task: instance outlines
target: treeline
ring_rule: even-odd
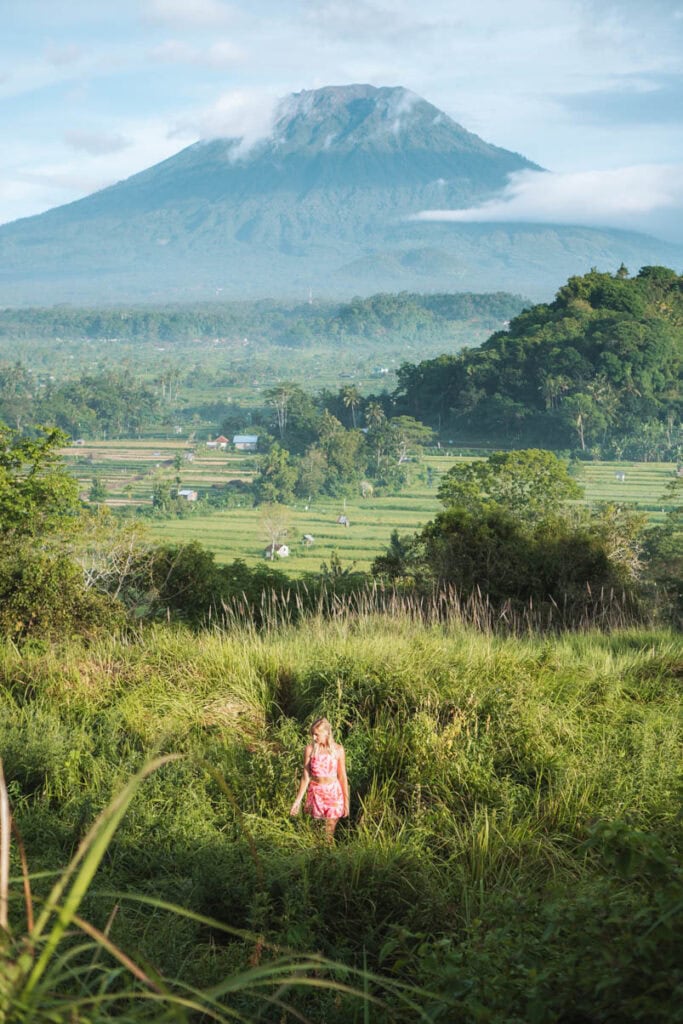
[[[269,301],[220,303],[178,306],[96,309],[62,307],[0,310],[0,335],[17,339],[31,338],[150,340],[167,342],[217,338],[261,340],[294,346],[314,344],[330,338],[346,342],[356,339],[390,340],[397,337],[413,340],[439,338],[450,339],[452,325],[472,321],[491,329],[518,313],[526,302],[519,296],[501,292],[492,294],[465,293],[426,295],[408,293],[376,295],[366,299],[357,298],[348,303],[300,303],[291,305]]]
[[[646,517],[614,505],[585,510],[571,503],[580,493],[565,464],[550,452],[539,450],[498,453],[475,463],[451,468],[438,491],[444,510],[418,532],[403,538],[395,534],[370,575],[342,567],[337,559],[299,582],[267,567],[249,568],[241,562],[217,567],[213,554],[197,544],[153,545],[147,540],[139,522],[124,521],[108,511],[89,508],[79,500],[77,485],[58,457],[65,438],[59,431],[38,431],[30,439],[0,426],[0,632],[17,638],[90,632],[143,619],[172,618],[200,627],[226,616],[258,626],[275,619],[295,620],[311,612],[334,612],[339,598],[364,601],[366,608],[381,608],[395,599],[410,601],[412,609],[449,609],[473,601],[477,621],[488,628],[575,628],[587,625],[620,626],[660,616],[680,624],[683,605],[680,538],[682,505],[676,504],[662,525],[649,529]],[[274,548],[283,527],[276,506],[270,505],[268,531]],[[672,476],[672,493],[681,493],[682,481]]]
[[[50,423],[75,438],[84,437],[124,438],[137,436],[141,430],[159,420],[161,413],[160,395],[145,383],[139,380],[130,372],[109,370],[99,373],[86,373],[74,380],[62,382],[40,380],[19,361],[12,364],[0,364],[0,421],[22,432],[30,423]]]
[[[480,348],[401,367],[396,395],[397,408],[457,437],[496,441],[503,438],[518,445],[542,443],[545,448],[577,449],[585,455],[635,459],[680,458],[683,441],[680,426],[682,407],[681,374],[683,363],[683,279],[667,267],[643,267],[634,279],[623,266],[615,275],[594,271],[570,279],[551,304],[538,304],[513,317],[508,330],[495,332]]]

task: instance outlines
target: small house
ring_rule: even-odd
[[[219,435],[215,440],[215,442],[221,450],[226,450],[229,444],[229,439],[222,435]]]
[[[195,490],[187,488],[182,488],[177,491],[178,498],[184,499],[184,500],[192,502],[197,501],[198,497],[198,492]]]
[[[307,533],[303,535],[302,540],[304,546],[309,547],[314,543],[314,539],[313,535]]]
[[[626,476],[625,472],[621,471],[617,471],[616,473],[615,471],[615,479],[619,482],[624,482],[626,478]]]
[[[235,434],[232,440],[234,448],[239,451],[257,451],[258,445],[258,435],[244,434]]]
[[[339,515],[336,521],[338,525],[341,525],[347,527],[351,526],[348,517],[344,514]]]
[[[280,544],[273,547],[269,545],[264,552],[264,557],[269,560],[276,558],[288,558],[290,553],[289,548],[286,544]]]
[[[218,447],[218,442],[216,441],[207,441],[206,443],[206,447],[210,449],[217,449]]]

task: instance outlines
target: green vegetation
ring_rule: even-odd
[[[64,307],[0,310],[0,335],[17,339],[52,338],[181,342],[196,339],[210,342],[217,338],[248,336],[262,343],[273,342],[290,346],[319,345],[331,337],[347,344],[371,341],[386,344],[402,339],[446,343],[457,340],[459,326],[464,322],[491,329],[520,311],[525,302],[521,297],[501,292],[489,294],[461,293],[427,295],[403,292],[398,294],[381,294],[344,303],[281,304],[270,301],[166,305],[162,307],[101,308],[95,309]]]
[[[0,828],[0,1018],[8,1024],[217,1019],[409,1024],[416,1020],[470,1024],[683,1023],[683,981],[675,938],[683,906],[678,789],[681,640],[665,627],[681,618],[681,481],[674,463],[625,464],[565,457],[544,450],[460,451],[387,394],[370,395],[353,381],[313,395],[284,376],[265,387],[256,406],[214,405],[177,424],[179,378],[165,368],[161,393],[110,369],[43,389],[15,365],[0,381],[0,396],[18,428],[0,434],[0,752],[19,840],[12,845],[12,884],[6,881],[7,824]],[[311,822],[288,817],[309,723],[325,713],[346,747],[353,796],[351,816],[330,848]],[[679,423],[676,361],[657,374],[646,359],[627,405],[644,438],[659,416],[674,445]],[[142,433],[168,414],[164,440],[65,445],[61,431],[29,426],[42,389],[64,416],[91,410],[93,432]],[[606,286],[609,301],[675,288],[671,276],[642,272],[635,281],[592,274],[566,288]],[[227,434],[248,427],[260,436],[257,454],[207,448],[197,434],[204,422]],[[392,302],[378,300],[346,314],[355,323],[392,315]],[[29,860],[33,895],[22,894],[22,850]],[[263,561],[285,540],[292,562]],[[507,338],[519,355],[527,346],[514,323]],[[660,353],[673,353],[678,342],[662,328]],[[584,344],[599,319],[584,308]],[[546,333],[558,342],[560,328],[549,312]],[[481,359],[504,350],[496,334]],[[128,507],[120,516],[103,503]]]
[[[40,874],[66,864],[97,813],[149,757],[166,751],[185,755],[145,780],[122,821],[77,912],[172,993],[221,985],[226,1005],[254,1020],[264,1004],[234,976],[278,962],[279,950],[315,952],[393,983],[416,986],[410,1007],[378,981],[344,977],[383,1002],[370,1010],[372,1021],[461,1020],[466,1024],[592,1020],[666,1024],[682,1020],[677,936],[682,903],[678,796],[680,639],[660,632],[508,639],[475,632],[453,619],[424,623],[398,608],[380,617],[340,612],[332,622],[309,617],[299,627],[192,634],[163,626],[131,636],[33,647],[0,646],[0,746],[13,807],[30,862],[38,907],[53,883]],[[347,750],[353,807],[333,849],[326,849],[312,823],[288,817],[309,721],[326,713]],[[165,1019],[154,1005],[124,999],[131,986],[110,953],[98,951],[90,1002],[73,1011],[59,996],[74,995],[94,958],[92,946],[67,933],[54,953],[52,1019],[104,1020],[112,993],[123,993],[117,1012],[126,1020]],[[365,1020],[362,1003],[336,990],[292,984],[280,989],[265,978],[262,990],[282,1003],[262,1019],[292,1021],[294,1011],[334,1024]],[[14,933],[23,928],[19,860],[14,860],[9,919]],[[327,971],[309,962],[302,979],[322,980]],[[26,1020],[26,1005],[12,1004],[7,1021]],[[163,901],[188,908],[184,917],[164,910]]]
[[[607,454],[639,460],[680,458],[683,444],[680,431],[683,304],[683,279],[665,267],[645,267],[632,279],[624,267],[614,275],[595,272],[572,278],[558,292],[554,303],[533,306],[511,320],[509,330],[495,333],[477,350],[403,366],[399,372],[398,408],[448,430],[456,437],[514,440],[517,446],[541,442],[545,447],[576,448],[585,456]]]

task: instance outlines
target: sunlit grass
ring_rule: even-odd
[[[476,962],[480,927],[508,930],[492,960],[491,972],[531,955],[523,935],[539,936],[545,906],[559,900],[566,916],[578,891],[586,895],[613,878],[612,899],[644,900],[642,876],[618,875],[594,830],[615,823],[618,856],[635,856],[642,843],[662,859],[675,850],[679,823],[681,637],[647,630],[518,637],[479,631],[456,620],[427,623],[397,610],[390,614],[341,614],[329,620],[313,615],[295,626],[218,628],[196,635],[181,628],[147,627],[138,634],[24,648],[0,646],[0,747],[15,811],[35,873],[65,864],[95,817],[151,756],[180,752],[184,757],[148,778],[121,821],[79,914],[103,931],[114,903],[104,890],[136,894],[159,905],[122,903],[110,927],[110,940],[185,985],[210,988],[259,957],[266,966],[275,955],[201,922],[207,917],[301,953],[310,952],[432,990],[416,1000],[448,1020],[458,1017],[445,999],[468,978],[465,962]],[[351,819],[340,824],[335,848],[327,848],[314,822],[289,818],[309,722],[320,713],[329,717],[347,752],[352,798]],[[314,1021],[363,1020],[342,995],[287,991],[286,1000]],[[411,1022],[420,1016],[397,1002],[392,1011],[375,1010],[371,1020]],[[498,993],[491,973],[487,1000],[513,1001],[522,1020],[522,987]],[[257,1016],[252,992],[235,995],[238,1011]],[[434,966],[447,948],[454,989],[440,988],[447,968]],[[568,957],[579,939],[570,929],[557,947]],[[185,906],[190,916],[178,918],[160,909],[163,902]],[[48,895],[48,883],[36,877],[37,900]],[[660,919],[655,906],[638,936]],[[490,1021],[504,1024],[504,1010],[491,1010]],[[670,878],[664,860],[653,877]],[[558,990],[569,983],[553,973]]]

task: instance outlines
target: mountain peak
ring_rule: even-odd
[[[464,148],[470,151],[487,147],[483,141],[466,130],[437,108],[403,86],[377,87],[367,84],[349,84],[302,91],[285,97],[277,106],[272,135],[255,149],[259,155],[268,149],[277,150],[282,155],[303,149],[309,152],[345,152],[373,150],[377,152],[393,152],[407,148],[436,149]],[[252,157],[251,151],[242,155]]]
[[[495,225],[427,223],[413,219],[421,210],[468,208],[499,194],[512,173],[536,167],[522,156],[487,143],[407,88],[351,84],[297,92],[279,102],[268,136],[247,149],[247,139],[219,137],[197,143],[132,177],[68,205],[0,227],[0,302],[126,300],[307,294],[309,287],[324,295],[390,290],[510,289],[532,295],[566,277],[608,260],[610,265],[672,262],[656,254],[648,240],[632,244],[585,229]]]

